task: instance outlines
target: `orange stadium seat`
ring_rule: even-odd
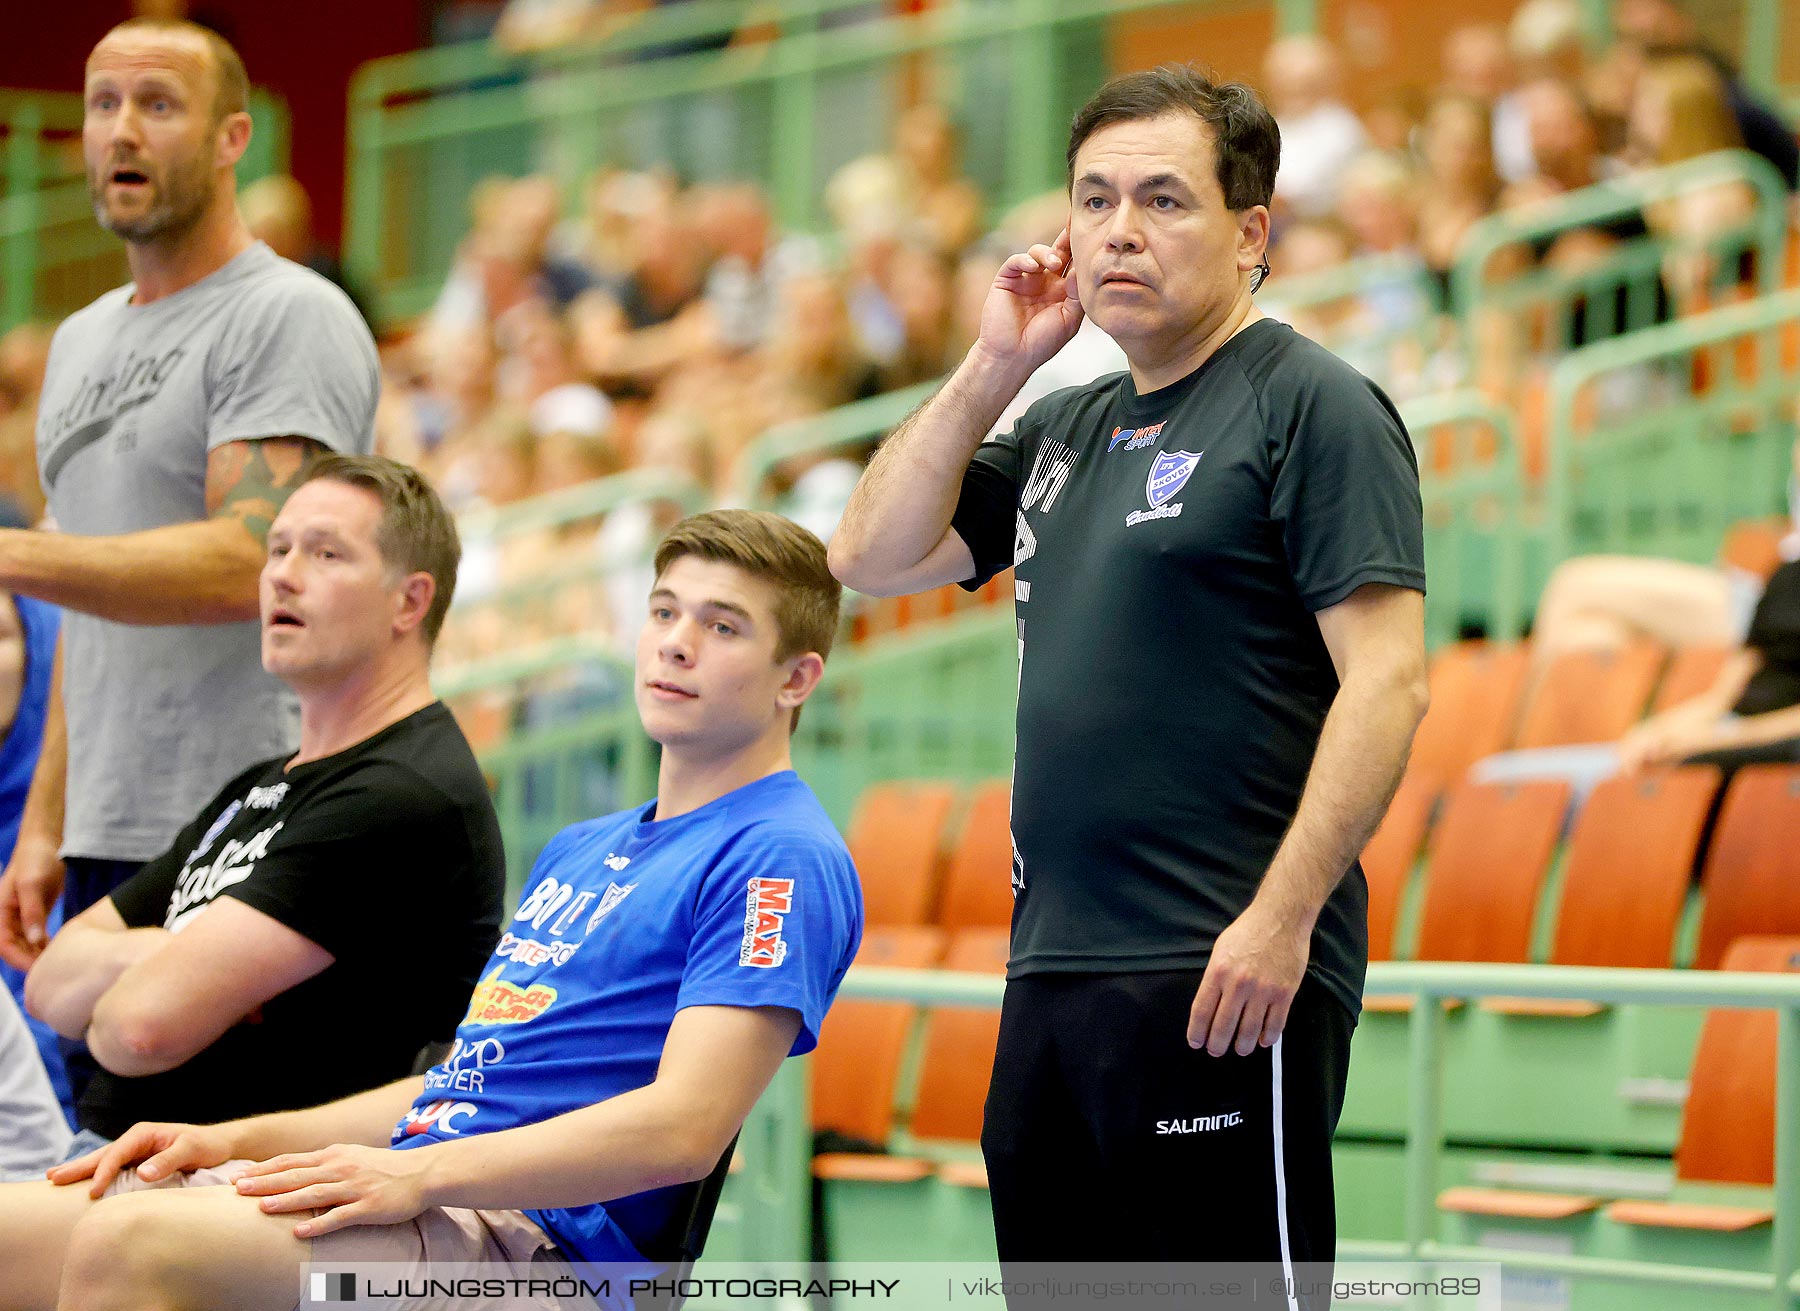
[[[908,1003],[849,999],[836,1002],[822,1025],[817,1050],[810,1064],[812,1122],[816,1130],[832,1130],[869,1143],[885,1144],[892,1127],[896,1081],[918,1008]],[[866,932],[855,962],[859,966],[925,969],[935,966],[943,951],[945,934],[931,926],[873,927]]]
[[[1570,788],[1561,781],[1536,780],[1504,784],[1464,784],[1451,791],[1431,842],[1416,956],[1421,960],[1521,962],[1528,960],[1532,927],[1540,892],[1569,806]]]
[[[1013,855],[1010,830],[1010,781],[999,780],[981,784],[973,791],[960,834],[949,857],[938,921],[947,930],[1009,926],[1012,912],[1011,873]]]
[[[1767,579],[1781,564],[1780,542],[1792,529],[1791,521],[1778,517],[1740,520],[1728,529],[1719,556],[1721,563]]]
[[[1774,1181],[1777,1025],[1775,1012],[1719,1009],[1709,1012],[1698,1044],[1675,1157],[1678,1181],[1767,1186]],[[1629,1200],[1614,1203],[1606,1213],[1612,1221],[1639,1226],[1737,1231],[1772,1222],[1772,1207],[1698,1204],[1690,1202]],[[1800,973],[1800,937],[1747,936],[1732,942],[1721,967],[1730,971]]]
[[[934,1009],[929,1018],[918,1092],[910,1125],[913,1138],[924,1139],[978,1141],[999,1029],[999,1011],[947,1008]],[[1009,931],[1002,929],[969,929],[954,936],[943,968],[980,973],[1004,974],[1008,950]]]
[[[1675,1154],[1675,1175],[1678,1182],[1767,1186],[1773,1182],[1777,1023],[1774,1012],[1717,1008],[1708,1013],[1696,1051]],[[1736,1232],[1771,1222],[1773,1209],[1755,1205],[1721,1205],[1682,1199],[1658,1200],[1629,1199],[1613,1202],[1604,1213],[1613,1222],[1634,1226]],[[1567,1219],[1596,1209],[1600,1198],[1510,1189],[1461,1186],[1445,1190],[1437,1199],[1440,1209],[1489,1216],[1543,1220]],[[1749,972],[1800,972],[1800,937],[1749,937],[1736,940],[1724,958],[1724,969]]]
[[[1408,880],[1425,841],[1430,819],[1441,791],[1437,779],[1410,772],[1401,783],[1381,823],[1362,854],[1361,863],[1368,885],[1368,924],[1370,960],[1394,959],[1394,938]]]
[[[1554,658],[1524,709],[1516,746],[1523,748],[1614,741],[1642,717],[1665,660],[1665,649],[1653,642],[1635,642],[1622,648],[1569,652]]]
[[[1651,709],[1655,713],[1668,709],[1704,692],[1715,682],[1732,652],[1732,648],[1712,645],[1684,647],[1674,653]]]
[[[871,785],[861,796],[849,826],[848,845],[862,882],[867,925],[920,925],[931,920],[942,863],[946,824],[956,796],[949,784],[896,782]]]
[[[1736,937],[1752,934],[1800,934],[1800,848],[1794,837],[1800,830],[1800,766],[1762,765],[1739,769],[1728,789],[1702,879],[1703,908],[1694,963],[1696,968],[1719,968],[1729,946]]]
[[[1524,645],[1463,642],[1445,648],[1435,657],[1430,672],[1430,708],[1416,735],[1409,770],[1446,786],[1457,783],[1473,762],[1508,746],[1528,668],[1528,650]]]
[[[1690,766],[1633,777],[1616,777],[1600,784],[1586,802],[1571,838],[1550,964],[1666,968],[1671,964],[1676,931],[1691,882],[1699,844],[1721,777],[1713,767]]]

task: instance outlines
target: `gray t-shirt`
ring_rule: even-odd
[[[54,338],[37,423],[37,455],[50,511],[62,531],[94,537],[205,519],[206,456],[216,447],[239,440],[301,435],[342,453],[370,452],[379,380],[374,342],[348,299],[327,281],[258,243],[204,280],[148,305],[133,306],[130,285],[107,294],[63,322]],[[289,690],[261,668],[258,623],[152,626],[119,624],[70,611],[64,621],[64,693],[69,749],[63,853],[70,856],[143,861],[156,855],[224,783],[253,762],[292,748],[298,737],[298,708]]]

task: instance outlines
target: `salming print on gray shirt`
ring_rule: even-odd
[[[54,339],[38,417],[37,455],[50,512],[63,532],[110,536],[205,518],[205,465],[209,451],[232,441],[295,435],[343,452],[369,452],[379,385],[377,360],[371,336],[346,297],[326,280],[257,244],[202,281],[148,305],[132,306],[130,285],[108,293],[63,322]],[[64,697],[69,741],[64,855],[142,861],[157,855],[223,783],[253,762],[295,747],[298,709],[289,690],[262,669],[256,621],[206,626],[127,626],[70,611],[64,621]]]

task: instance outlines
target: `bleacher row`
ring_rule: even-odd
[[[1796,970],[1800,959],[1800,765],[1741,768],[1729,782],[1707,765],[1662,769],[1603,782],[1573,817],[1569,785],[1558,780],[1493,784],[1464,781],[1467,765],[1494,749],[1616,739],[1646,711],[1680,701],[1711,681],[1726,653],[1708,648],[1671,652],[1652,644],[1558,657],[1528,692],[1529,645],[1466,642],[1442,650],[1431,667],[1432,705],[1407,777],[1362,861],[1370,884],[1371,958],[1666,968]],[[828,1018],[812,1071],[813,1127],[859,1148],[814,1158],[832,1254],[848,1257],[891,1251],[893,1234],[926,1223],[948,1250],[980,1256],[983,1173],[975,1153],[998,1013],[847,999]],[[869,926],[858,965],[1004,972],[1011,855],[1007,782],[998,779],[963,791],[935,781],[878,784],[862,794],[848,838],[864,882]],[[1774,1015],[1720,1011],[1705,1020],[1676,1141],[1595,1135],[1591,1150],[1674,1151],[1677,1179],[1766,1187],[1774,1177]],[[1550,1221],[1597,1211],[1605,1199],[1593,1190],[1547,1193],[1456,1184],[1439,1203],[1455,1213]],[[1639,1195],[1606,1210],[1607,1223],[1742,1230],[1768,1223],[1767,1205],[1712,1205]],[[1513,1121],[1461,1126],[1461,1136],[1501,1149],[1564,1148],[1607,1115],[1571,1107],[1561,1134]],[[1607,1009],[1596,1004],[1494,998],[1472,1009],[1528,1025],[1591,1020]],[[1594,1090],[1604,1097],[1629,1073],[1631,1039],[1593,1037]],[[1403,1135],[1403,1112],[1384,1106],[1371,1118],[1352,1109],[1345,1128],[1354,1137],[1393,1143]],[[1410,1009],[1410,998],[1372,996],[1359,1037],[1383,1043],[1382,1017]],[[1669,1043],[1690,1051],[1692,1033],[1674,1020]]]

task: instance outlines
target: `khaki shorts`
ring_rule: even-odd
[[[396,1280],[422,1281],[443,1263],[466,1263],[511,1267],[493,1273],[520,1276],[535,1272],[549,1278],[562,1271],[560,1255],[548,1235],[520,1211],[430,1208],[411,1220],[397,1224],[353,1226],[310,1240],[308,1260],[313,1268],[381,1263],[384,1287]],[[141,1180],[133,1170],[123,1171],[107,1188],[105,1197],[175,1187],[231,1186],[254,1163],[237,1159],[216,1167],[177,1175],[152,1183]],[[519,1309],[558,1309],[571,1305],[594,1306],[592,1302],[570,1304],[550,1298],[520,1297],[468,1300],[382,1299],[382,1307],[502,1307]],[[305,1290],[297,1307],[310,1311],[323,1306]],[[437,1269],[435,1273],[442,1279],[447,1272]]]

